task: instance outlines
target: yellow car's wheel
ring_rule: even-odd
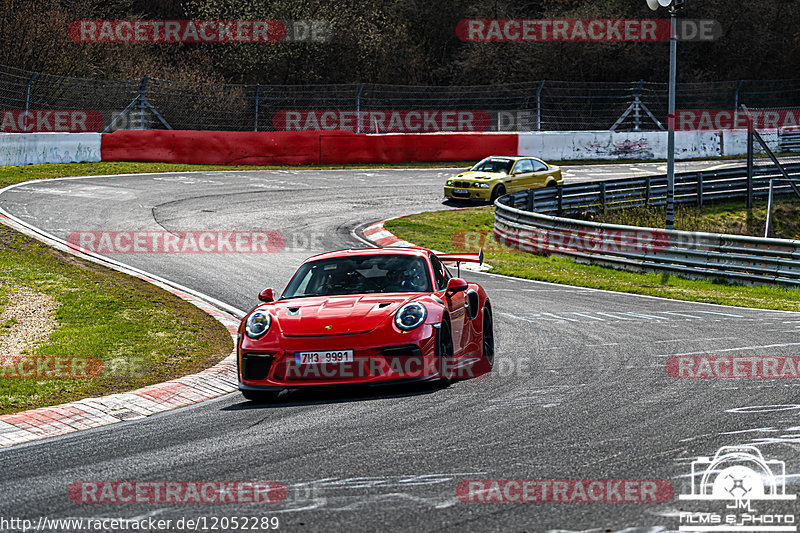
[[[490,199],[490,203],[494,203],[497,199],[497,198],[506,194],[506,190],[504,186],[502,185],[497,185],[492,191]]]

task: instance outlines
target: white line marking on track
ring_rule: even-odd
[[[561,320],[575,322],[579,322],[578,320],[570,318],[561,317],[557,315],[550,313],[545,312],[540,314],[550,316],[556,319]]]
[[[692,356],[690,355],[705,355],[711,353],[719,353],[749,350],[763,349],[796,346],[800,346],[800,343],[779,343],[781,344],[762,345],[730,348],[682,353],[657,355],[654,357]]]
[[[609,317],[618,320],[626,320],[624,321],[635,320],[632,318],[628,318],[616,316],[609,313],[601,312],[597,312],[598,315],[608,316]]]
[[[674,311],[665,311],[661,313],[679,316],[682,316],[694,319],[700,319],[700,317],[695,316],[683,313],[676,312]]]
[[[605,321],[604,319],[592,316],[587,314],[576,312],[572,312],[569,314],[580,316],[594,320],[599,321]]]
[[[635,317],[642,318],[649,320],[669,320],[668,318],[655,316],[651,315],[647,315],[639,313],[629,312],[625,312],[624,314]]]

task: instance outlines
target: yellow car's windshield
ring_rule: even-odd
[[[513,165],[514,161],[507,158],[501,158],[492,157],[483,160],[470,169],[473,171],[509,174]]]

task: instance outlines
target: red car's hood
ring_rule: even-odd
[[[273,313],[284,335],[289,336],[316,336],[364,333],[374,329],[389,316],[394,314],[401,305],[419,296],[419,293],[392,293],[384,294],[352,295],[298,298],[279,301],[272,303],[269,308]]]

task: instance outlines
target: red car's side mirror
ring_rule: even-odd
[[[468,282],[461,278],[451,278],[448,282],[446,292],[445,294],[449,296],[459,292],[466,291],[468,288]]]
[[[259,292],[258,299],[263,302],[271,302],[275,301],[275,292],[273,288],[267,288]]]

